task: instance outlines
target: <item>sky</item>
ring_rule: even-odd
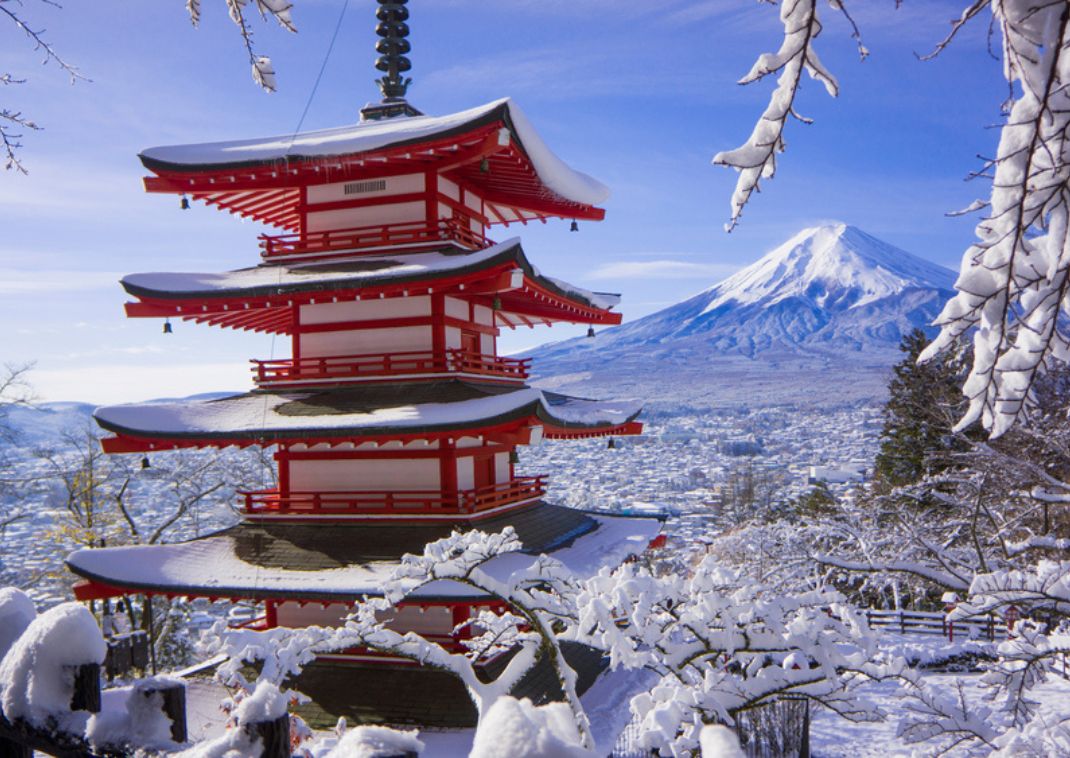
[[[408,99],[426,114],[447,114],[511,95],[560,158],[611,186],[605,221],[569,233],[567,221],[491,229],[493,239],[521,236],[528,256],[546,273],[591,289],[622,293],[625,321],[639,318],[708,288],[809,225],[844,220],[908,251],[954,269],[973,238],[975,219],[946,216],[987,193],[987,185],[965,180],[995,148],[1006,85],[990,52],[983,18],[934,61],[920,60],[944,35],[963,2],[849,3],[871,55],[861,63],[847,23],[829,12],[817,49],[842,86],[839,98],[829,98],[817,82],[806,81],[798,107],[814,124],[791,123],[777,176],[755,197],[735,232],[724,233],[735,174],[709,163],[714,153],[743,143],[764,106],[773,82],[738,86],[756,56],[781,44],[776,6],[741,0],[410,0],[413,82]],[[247,359],[286,356],[288,340],[181,323],[165,336],[157,319],[125,319],[119,277],[142,271],[220,271],[257,264],[257,225],[199,205],[182,212],[175,197],[143,193],[138,151],[151,146],[271,135],[354,123],[363,104],[377,99],[373,0],[339,0],[293,0],[297,35],[254,20],[257,49],[273,59],[279,91],[268,95],[253,85],[244,49],[221,0],[202,0],[202,23],[194,29],[180,0],[70,2],[61,7],[29,0],[20,7],[25,19],[89,79],[72,84],[9,24],[0,23],[0,69],[27,81],[0,89],[0,106],[21,111],[44,128],[24,135],[21,157],[30,174],[0,173],[0,363],[34,366],[29,377],[42,401],[124,402],[250,387]],[[577,335],[581,328],[557,326],[504,334],[503,353]],[[341,16],[338,40],[329,58],[326,50]]]

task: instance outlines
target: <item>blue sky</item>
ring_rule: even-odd
[[[780,45],[777,8],[742,0],[411,0],[413,103],[427,113],[442,114],[512,95],[560,157],[612,187],[606,221],[569,234],[567,222],[491,230],[497,240],[520,234],[530,255],[545,272],[590,288],[623,292],[625,319],[637,318],[707,288],[807,225],[843,219],[911,252],[956,269],[976,221],[944,216],[986,193],[986,186],[962,180],[996,146],[1000,101],[1007,96],[998,64],[987,52],[984,20],[934,62],[920,62],[962,8],[949,1],[857,3],[854,12],[872,56],[861,64],[844,22],[830,16],[819,45],[825,62],[840,79],[842,96],[831,100],[816,82],[806,82],[800,108],[815,124],[791,124],[779,174],[753,202],[736,232],[724,234],[734,173],[709,165],[713,153],[742,143],[767,99],[771,83],[736,86],[757,54]],[[243,48],[220,0],[205,0],[201,28],[192,29],[181,1],[96,0],[57,8],[32,1],[22,8],[28,20],[93,81],[73,85],[8,27],[0,26],[0,68],[29,81],[0,91],[6,106],[22,110],[45,128],[25,136],[22,155],[30,176],[0,173],[0,362],[37,362],[32,378],[42,399],[114,402],[247,387],[246,359],[286,355],[286,340],[181,324],[167,337],[156,320],[126,320],[117,279],[126,272],[163,270],[221,270],[255,264],[257,226],[200,206],[183,213],[173,197],[144,194],[137,153],[146,146],[289,133],[297,126],[343,4],[338,0],[295,0],[296,35],[256,22],[257,46],[274,59],[280,91],[267,96],[252,84]],[[362,104],[379,96],[373,83],[374,1],[351,0],[335,47],[303,126],[308,129],[351,123]],[[504,349],[515,350],[574,335],[575,329],[556,327],[506,335]]]

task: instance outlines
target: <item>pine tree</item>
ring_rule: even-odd
[[[880,450],[875,460],[875,483],[878,491],[889,491],[893,488],[917,482],[926,474],[944,470],[950,462],[947,454],[964,448],[961,438],[952,431],[955,421],[962,416],[965,401],[960,390],[968,362],[962,351],[921,364],[916,361],[929,342],[922,330],[916,329],[903,338],[899,348],[904,354],[903,360],[894,367],[894,375],[889,385],[889,398],[885,406]]]

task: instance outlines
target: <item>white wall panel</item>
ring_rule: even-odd
[[[382,329],[371,329],[301,334],[301,355],[305,358],[354,355],[372,355],[402,352],[430,352],[432,348],[432,326],[414,326]]]
[[[431,312],[430,296],[425,295],[420,296],[400,297],[331,303],[320,303],[312,305],[304,305],[300,307],[300,323],[305,324],[317,324],[337,322],[371,320],[425,316],[429,316]]]
[[[292,491],[305,492],[334,492],[372,490],[398,491],[437,490],[441,487],[439,461],[432,458],[415,459],[315,460],[294,460],[290,462],[290,486]]]

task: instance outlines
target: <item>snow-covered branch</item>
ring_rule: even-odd
[[[263,20],[271,17],[285,30],[295,33],[297,30],[291,15],[292,5],[288,0],[225,0],[230,18],[238,29],[250,63],[254,82],[268,92],[274,92],[276,88],[275,74],[270,57],[258,53],[255,48],[253,34],[246,14],[250,4]],[[187,0],[186,7],[193,25],[197,27],[201,18],[201,0]]]
[[[753,193],[760,190],[760,181],[774,177],[776,170],[776,156],[785,150],[784,133],[789,116],[809,125],[810,120],[798,114],[795,106],[804,73],[823,84],[829,95],[838,95],[838,84],[834,76],[822,63],[813,45],[822,30],[818,9],[819,0],[782,0],[780,4],[780,18],[784,31],[783,40],[778,52],[761,54],[750,71],[738,82],[742,85],[754,83],[770,75],[780,73],[768,104],[746,142],[738,148],[718,153],[713,159],[714,164],[732,167],[740,173],[731,201],[731,218],[726,228],[729,232],[739,221],[743,210]],[[847,12],[844,0],[829,0],[830,7],[843,13],[852,27],[861,57],[865,58],[868,52],[862,44],[858,29]]]

